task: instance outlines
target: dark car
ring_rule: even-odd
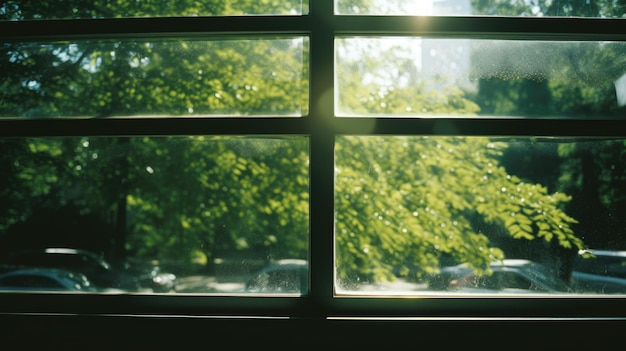
[[[247,282],[245,287],[245,291],[251,293],[291,293],[306,294],[308,291],[308,261],[300,259],[283,259],[267,265],[254,274]]]
[[[94,292],[98,291],[84,274],[69,271],[61,269],[49,268],[24,268],[10,271],[0,274],[0,291],[47,291],[86,292]]]
[[[588,249],[579,251],[574,263],[571,280],[573,285],[578,292],[585,293],[612,294],[626,294],[626,251],[617,251]]]
[[[71,248],[48,248],[39,250],[24,250],[9,253],[4,261],[5,264],[21,267],[35,267],[64,269],[74,272],[83,273],[100,291],[115,289],[131,292],[169,292],[175,290],[175,276],[172,274],[159,272],[157,266],[146,269],[136,270],[129,266],[115,268],[101,257],[91,251]]]
[[[157,293],[165,293],[176,292],[176,275],[172,273],[166,272],[158,265],[148,262],[126,261],[116,265],[112,263],[112,268],[118,270],[131,274],[139,278],[139,285],[143,288],[148,288]]]
[[[539,263],[523,259],[506,259],[501,262],[493,262],[490,266],[492,273],[483,275],[475,273],[469,265],[463,264],[442,268],[441,273],[433,277],[431,283],[431,288],[435,290],[442,290],[473,293],[567,293],[572,292],[571,287],[564,281],[551,274],[547,267]]]

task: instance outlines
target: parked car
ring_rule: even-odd
[[[267,265],[254,274],[247,282],[245,286],[245,292],[254,293],[290,293],[307,294],[309,283],[308,270],[308,261],[300,259],[284,259]]]
[[[139,283],[141,287],[147,287],[156,293],[167,293],[176,292],[176,288],[177,278],[175,274],[163,271],[163,269],[158,265],[148,262],[139,262],[133,261],[132,263],[127,261],[122,263],[117,266],[113,264],[113,268],[128,272],[139,277]]]
[[[475,273],[469,265],[463,264],[442,268],[441,273],[431,278],[431,289],[475,293],[550,293],[565,293],[572,292],[571,287],[564,281],[559,279],[550,273],[546,266],[539,263],[523,259],[506,259],[501,262],[493,262],[490,267],[493,273],[482,275]]]
[[[91,251],[71,248],[49,248],[38,250],[22,250],[9,253],[3,263],[10,265],[26,267],[58,268],[84,274],[100,291],[115,289],[131,292],[169,292],[175,290],[175,275],[158,271],[158,267],[151,267],[147,269],[135,269],[131,266],[114,267],[101,257]]]
[[[622,294],[626,293],[626,251],[616,251],[588,249],[579,251],[574,263],[571,280],[573,285],[578,292],[585,293],[612,294]]]
[[[97,292],[95,287],[84,274],[69,271],[61,269],[47,268],[25,268],[10,271],[0,274],[0,291],[56,291],[79,292]]]

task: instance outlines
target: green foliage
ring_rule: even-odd
[[[72,205],[128,232],[124,239],[124,248],[136,256],[208,263],[222,255],[238,253],[264,258],[307,257],[309,248],[309,154],[307,137],[237,137],[227,136],[146,137],[127,138],[90,137],[2,140],[0,158],[3,184],[0,231],[29,218],[31,208]],[[509,236],[521,240],[542,240],[568,248],[583,248],[583,243],[571,230],[576,221],[563,210],[571,198],[563,193],[550,193],[544,185],[529,182],[511,174],[500,164],[508,144],[482,137],[455,137],[341,136],[336,142],[336,270],[343,283],[392,280],[396,271],[417,278],[437,272],[445,256],[486,271],[489,263],[506,255],[475,224],[479,221],[501,227]],[[210,40],[138,40],[3,44],[0,67],[4,73],[0,116],[41,117],[109,116],[248,114],[294,115],[308,113],[308,43],[305,38],[265,37]],[[378,57],[344,55],[350,68],[338,73],[342,105],[348,113],[401,114],[417,110],[427,114],[478,114],[486,105],[480,105],[464,90],[451,85],[406,84],[380,84],[389,67],[400,67],[391,78],[402,82],[415,73],[395,47]],[[19,19],[169,15],[181,16],[245,13],[290,13],[301,6],[306,13],[306,2],[254,1],[139,1],[74,1],[62,2],[5,2],[0,12],[3,19]],[[590,101],[604,91],[590,91],[582,86],[542,85],[563,106],[568,113],[576,108],[575,100]],[[515,110],[534,97],[505,95],[513,84],[526,85],[514,91],[528,94],[533,86],[517,83],[494,85],[488,100],[493,102],[493,109]],[[368,10],[372,2],[341,1],[344,13]],[[620,57],[615,51],[596,56],[590,50],[590,58],[607,60]],[[605,198],[616,197],[613,185],[606,187]],[[607,180],[619,177],[614,173],[602,175]],[[567,181],[577,182],[573,169]],[[120,214],[127,214],[127,223],[120,222]],[[370,72],[367,80],[360,73]]]
[[[472,0],[473,13],[477,15],[523,16],[557,16],[568,17],[570,16],[622,18],[624,13],[624,5],[623,1],[602,0],[578,1],[574,0],[564,1],[534,1],[530,2],[525,0]]]
[[[140,17],[189,16],[209,16],[259,14],[280,14],[284,15],[308,13],[308,2],[300,0],[264,0],[260,1],[250,0],[229,1],[211,0],[200,1],[196,0],[168,1],[154,0],[130,1],[118,0],[71,0],[60,3],[53,1],[26,2],[10,0],[3,3],[0,7],[0,19],[16,20],[37,19],[101,18]]]
[[[504,258],[504,253],[499,249],[491,246],[488,233],[476,232],[471,219],[478,216],[486,222],[502,226],[513,238],[529,240],[540,238],[548,242],[554,240],[566,248],[583,248],[583,244],[570,227],[576,221],[562,212],[562,206],[571,199],[563,194],[548,194],[544,186],[529,184],[509,174],[497,163],[507,144],[477,137],[346,137],[337,140],[336,206],[337,220],[336,228],[337,272],[345,285],[358,281],[391,280],[394,268],[401,267],[419,277],[437,272],[442,256],[452,256],[456,262],[466,262],[479,270],[487,270],[490,262]]]
[[[294,115],[307,113],[308,79],[304,68],[308,43],[304,38],[273,38],[266,38],[202,41],[138,40],[118,42],[86,42],[41,44],[15,43],[6,45],[7,57],[16,57],[2,63],[9,71],[7,84],[14,90],[0,106],[2,116],[51,117],[94,116],[98,117],[144,115],[216,115],[223,114],[252,115],[267,114]]]
[[[303,137],[265,137],[261,138],[199,137],[157,137],[123,138],[92,137],[51,139],[26,139],[23,147],[3,141],[4,149],[13,152],[14,171],[9,188],[3,191],[3,202],[14,200],[1,215],[11,224],[28,219],[28,211],[44,206],[70,205],[80,208],[84,214],[96,214],[113,227],[120,209],[129,213],[127,250],[141,257],[172,259],[194,258],[200,250],[211,260],[218,254],[227,255],[240,250],[251,257],[259,254],[262,258],[307,257],[309,212],[308,203],[308,140]],[[120,196],[125,199],[126,207],[119,209]]]

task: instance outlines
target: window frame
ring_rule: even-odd
[[[187,38],[199,36],[289,34],[310,36],[310,85],[309,114],[298,118],[221,117],[193,118],[138,118],[0,119],[0,137],[187,135],[204,134],[235,135],[279,134],[309,136],[310,146],[310,294],[300,297],[219,296],[211,295],[77,295],[38,293],[3,293],[0,297],[0,314],[32,315],[135,316],[156,316],[160,318],[195,317],[231,319],[273,319],[344,320],[363,319],[386,320],[463,320],[468,318],[487,320],[626,320],[626,298],[613,296],[503,297],[360,297],[334,296],[334,208],[328,204],[334,204],[334,142],[337,135],[443,135],[434,127],[439,123],[454,123],[459,135],[625,137],[626,119],[569,120],[565,119],[454,118],[450,117],[408,118],[334,117],[334,38],[342,35],[427,36],[431,37],[547,40],[609,40],[626,41],[626,19],[488,17],[366,16],[334,15],[333,1],[314,1],[308,14],[300,16],[260,16],[51,20],[0,22],[0,39],[4,42],[66,39],[103,39],[149,37]],[[376,124],[373,130],[363,129],[364,125]]]

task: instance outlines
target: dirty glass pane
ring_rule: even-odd
[[[624,18],[625,14],[624,4],[618,1],[608,0],[588,0],[584,1],[572,0],[442,0],[335,0],[335,13],[345,15],[405,15],[428,16],[487,16],[576,17],[609,18]]]
[[[300,0],[289,0],[268,2],[250,1],[235,1],[213,0],[193,1],[189,0],[177,1],[150,0],[130,1],[108,1],[98,0],[94,1],[76,0],[63,1],[55,0],[23,1],[8,0],[0,4],[0,20],[10,20],[71,19],[121,18],[144,17],[186,17],[209,16],[260,15],[303,15],[308,13],[308,2]]]
[[[0,56],[3,79],[0,83],[0,117],[103,117],[126,116],[236,116],[265,115],[298,117],[308,112],[308,37],[279,37],[257,38],[241,38],[206,40],[133,39],[118,41],[9,42],[2,45]]]
[[[626,206],[625,160],[626,138],[614,139],[499,137],[343,136],[336,138],[335,228],[336,292],[340,295],[373,295],[534,294],[567,295],[626,294],[626,237],[621,229],[626,223],[621,213]]]
[[[266,293],[307,294],[308,288],[309,198],[308,137],[265,136],[249,137],[188,136],[184,137],[95,137],[0,139],[0,184],[0,290],[117,293],[238,294]]]
[[[500,40],[482,39],[453,39],[410,37],[343,37],[336,40],[336,68],[337,112],[339,116],[406,116],[505,117],[526,118],[623,119],[626,103],[626,73],[623,63],[626,58],[626,42]]]

